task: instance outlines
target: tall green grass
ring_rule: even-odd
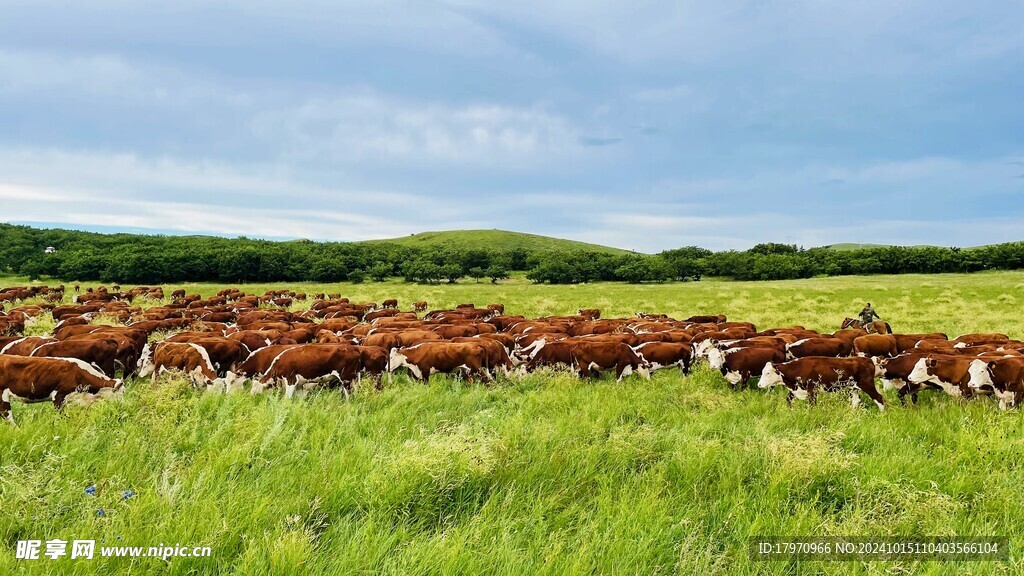
[[[485,386],[435,376],[427,387],[400,376],[376,392],[368,381],[348,399],[329,390],[291,401],[276,395],[216,395],[197,392],[182,380],[132,381],[123,397],[55,412],[50,405],[14,405],[18,427],[0,424],[0,573],[335,574],[366,573],[415,574],[799,574],[1018,574],[1024,567],[1018,551],[1024,542],[1024,429],[1019,411],[1000,412],[988,400],[965,402],[938,394],[922,394],[918,406],[902,409],[891,395],[888,411],[850,407],[847,394],[824,396],[815,408],[786,408],[783,390],[732,392],[719,376],[703,367],[686,379],[677,372],[659,372],[651,382],[632,377],[617,385],[610,377],[582,382],[563,372],[542,372]],[[761,324],[802,324],[823,329],[867,298],[898,328],[913,330],[1002,330],[1018,336],[1022,273],[1002,273],[959,277],[864,278],[755,284],[719,282],[657,286],[598,285],[573,287],[506,285],[411,286],[395,284],[331,287],[362,300],[394,295],[408,303],[419,293],[439,307],[465,301],[503,301],[511,313],[562,313],[593,304],[612,316],[642,309],[680,314],[720,311]],[[958,535],[1008,535],[1015,551],[1011,563],[754,562],[747,554],[748,537],[769,535]],[[212,545],[210,559],[14,560],[17,539],[94,539],[106,545]]]

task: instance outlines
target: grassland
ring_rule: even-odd
[[[363,386],[349,400],[334,392],[289,401],[276,395],[202,395],[179,381],[129,383],[125,397],[56,412],[48,405],[14,406],[19,427],[0,426],[0,573],[331,574],[799,574],[1019,574],[1024,568],[1024,424],[1019,411],[1000,412],[988,401],[963,402],[937,394],[922,394],[920,405],[904,409],[889,395],[890,410],[852,409],[845,397],[826,397],[814,408],[787,409],[781,390],[731,392],[718,375],[701,368],[689,378],[662,372],[652,380],[580,382],[565,373],[540,373],[488,387],[435,377],[427,387],[399,377],[379,391]],[[663,285],[534,286],[523,282],[421,286],[393,283],[301,288],[344,292],[355,299],[427,299],[432,306],[503,301],[510,312],[538,315],[595,306],[614,316],[644,310],[684,315],[714,311],[765,325],[801,324],[827,330],[869,300],[899,331],[1002,331],[1023,338],[1024,272],[969,275],[847,278],[764,283],[710,282]],[[1008,535],[1014,555],[1010,563],[951,564],[935,562],[875,563],[754,562],[747,554],[747,538],[765,535],[956,535]],[[15,561],[16,540],[94,538],[108,545],[176,543],[213,546],[213,557],[201,559],[123,559]],[[217,285],[187,287],[211,294]],[[246,286],[257,293],[275,286]]]
[[[531,252],[563,252],[582,251],[615,254],[627,254],[627,250],[582,242],[532,234],[500,230],[460,230],[452,231],[425,232],[398,238],[366,241],[370,243],[390,243],[403,246],[430,249],[449,248],[463,250],[480,249],[488,251],[522,249]]]

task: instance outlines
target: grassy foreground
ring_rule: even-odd
[[[278,396],[202,395],[180,382],[133,382],[123,398],[70,408],[58,415],[49,405],[14,405],[19,426],[0,425],[0,573],[339,574],[353,573],[546,574],[944,573],[1017,574],[1024,570],[1024,428],[1019,411],[1000,413],[991,401],[964,402],[926,393],[917,407],[902,409],[890,395],[890,411],[852,410],[846,396],[824,397],[817,407],[786,409],[782,390],[732,393],[718,375],[701,369],[688,379],[667,371],[647,380],[580,382],[565,373],[541,373],[483,388],[437,377],[426,387],[398,377],[378,392],[367,386],[348,398],[328,392],[289,401]],[[800,323],[825,330],[869,300],[899,330],[1004,331],[1021,338],[1020,299],[1024,298],[1024,273],[831,279],[772,283],[707,282],[658,286],[599,285],[552,287],[522,284],[433,286],[395,284],[324,287],[360,299],[427,299],[433,306],[504,301],[509,311],[534,315],[597,306],[612,316],[646,310],[682,315],[713,311],[765,325]],[[766,535],[955,535],[1008,535],[1013,550],[1011,563],[756,563],[747,555],[747,538]],[[17,539],[95,539],[98,545],[210,545],[211,558],[15,561]]]

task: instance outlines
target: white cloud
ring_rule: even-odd
[[[408,166],[441,163],[503,169],[525,169],[552,165],[583,154],[585,150],[579,143],[580,133],[569,120],[538,107],[524,109],[490,104],[452,105],[406,101],[370,93],[364,93],[325,99],[312,99],[288,108],[261,112],[252,120],[252,132],[259,138],[280,143],[288,160],[349,163],[400,161]]]
[[[345,211],[343,207],[309,208],[260,208],[241,205],[230,206],[185,202],[125,199],[114,202],[93,202],[77,191],[47,189],[36,187],[0,185],[0,196],[4,201],[4,220],[14,222],[39,222],[77,227],[112,227],[122,229],[136,228],[181,233],[202,233],[272,238],[299,238],[349,240],[377,239],[404,235],[411,230],[407,222],[400,222],[388,217]]]

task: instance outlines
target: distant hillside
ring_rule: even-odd
[[[862,249],[887,248],[895,245],[893,245],[868,243],[839,243],[826,246],[825,247],[833,250],[842,251],[848,251]],[[915,248],[934,247],[929,245],[916,245],[914,246],[907,246]]]
[[[523,249],[532,252],[561,252],[584,251],[618,254],[627,254],[627,250],[599,245],[532,234],[500,230],[462,230],[458,231],[425,232],[399,238],[365,241],[369,244],[389,243],[403,246],[433,249],[439,248],[501,250]]]

